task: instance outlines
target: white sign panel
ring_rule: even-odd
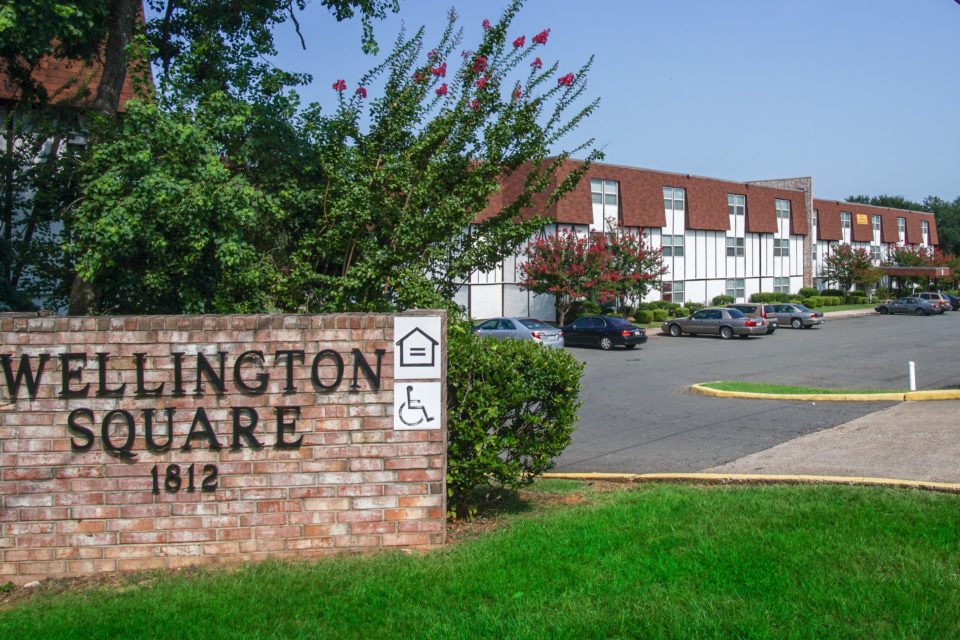
[[[402,381],[396,383],[394,391],[394,430],[410,430],[441,429],[441,382]]]
[[[437,380],[441,379],[442,329],[441,318],[436,316],[416,317],[394,317],[394,379],[399,380]]]

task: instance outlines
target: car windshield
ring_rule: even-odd
[[[728,312],[731,318],[741,318],[745,317],[744,312],[743,314],[740,310],[731,308],[732,309],[727,309]]]
[[[620,318],[612,317],[608,317],[607,320],[612,326],[619,327],[629,327],[633,325],[630,322],[624,319]]]
[[[528,329],[535,330],[549,330],[555,328],[541,321],[535,319],[531,319],[519,319],[519,321],[522,325]]]

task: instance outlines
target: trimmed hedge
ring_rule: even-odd
[[[734,297],[727,295],[717,295],[712,300],[712,305],[717,306],[721,306],[734,303],[735,300]]]
[[[664,322],[670,318],[670,311],[666,309],[655,309],[652,311],[653,317],[655,322]]]
[[[849,292],[843,290],[837,289],[825,289],[819,294],[827,297],[831,297],[838,296],[842,298]]]
[[[749,301],[753,303],[787,302],[790,298],[790,294],[779,292],[760,292],[751,294]]]
[[[638,310],[635,315],[636,321],[641,324],[649,324],[654,322],[654,314],[653,310]]]
[[[688,315],[691,315],[702,309],[706,305],[699,303],[691,302],[687,302],[685,306],[688,312]]]
[[[803,287],[798,290],[797,295],[801,298],[806,298],[815,297],[820,295],[819,291],[815,288],[809,287]]]
[[[448,509],[461,517],[474,513],[478,504],[489,497],[492,489],[526,486],[554,465],[554,461],[570,443],[580,404],[579,395],[583,365],[563,349],[551,349],[527,340],[496,340],[477,336],[467,324],[451,320],[448,331],[448,464],[447,475]]]

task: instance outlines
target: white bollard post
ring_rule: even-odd
[[[916,380],[915,361],[909,361],[908,364],[909,386],[909,391],[916,391]]]

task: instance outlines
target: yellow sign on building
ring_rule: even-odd
[[[865,214],[859,214],[859,212],[856,216],[856,224],[861,225],[865,225],[869,224],[868,220],[868,216]]]

